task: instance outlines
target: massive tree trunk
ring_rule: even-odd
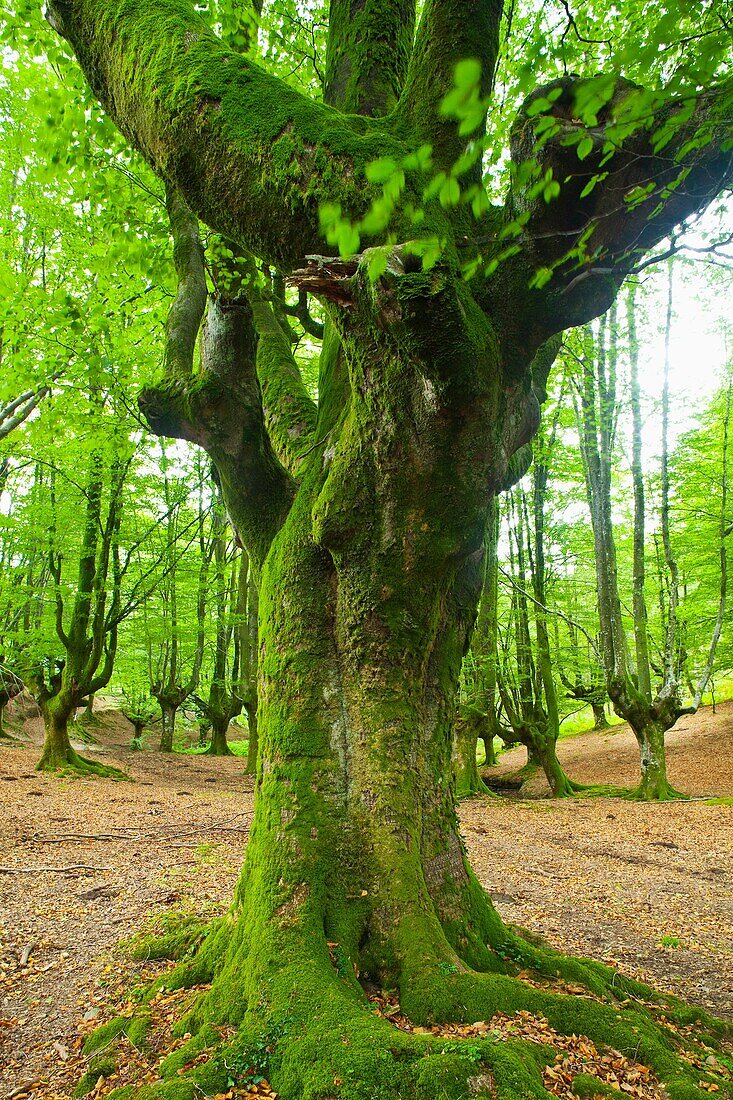
[[[683,188],[670,188],[660,218],[657,192],[629,212],[617,203],[618,189],[657,172],[660,191],[679,174],[670,157],[687,135],[679,134],[657,159],[645,128],[622,142],[589,201],[586,187],[606,155],[603,125],[593,130],[592,151],[579,171],[574,143],[562,140],[573,117],[574,77],[550,89],[560,137],[539,144],[526,110],[513,131],[514,161],[537,158],[546,177],[572,181],[556,208],[519,176],[505,207],[491,212],[487,253],[478,257],[469,205],[428,199],[422,228],[416,228],[425,180],[413,154],[422,142],[431,145],[434,169],[448,173],[466,148],[465,132],[439,109],[459,60],[481,58],[474,102],[490,92],[502,18],[499,0],[427,0],[414,37],[415,3],[336,0],[331,4],[326,96],[344,111],[305,98],[223,44],[186,2],[115,0],[52,0],[50,17],[71,42],[97,95],[159,174],[210,227],[321,298],[328,312],[316,410],[293,360],[286,323],[252,278],[222,282],[209,300],[199,365],[193,354],[206,291],[196,247],[188,271],[182,250],[178,303],[193,324],[169,326],[169,343],[181,338],[162,383],[143,394],[142,406],[154,430],[203,445],[216,467],[228,512],[260,578],[260,741],[254,821],[233,908],[172,982],[214,981],[184,1025],[201,1044],[206,1023],[238,1025],[234,1048],[242,1064],[257,1042],[268,1051],[271,1083],[286,1100],[349,1097],[487,1094],[493,1083],[467,1058],[373,1015],[359,978],[399,991],[402,1009],[416,1022],[488,1019],[496,1009],[540,1011],[555,1026],[637,1051],[666,1072],[693,1078],[633,1008],[622,1018],[610,1007],[511,979],[525,965],[553,980],[558,973],[611,997],[608,973],[531,947],[502,924],[469,868],[457,827],[450,763],[460,666],[469,641],[481,587],[483,539],[493,495],[523,473],[539,416],[537,395],[555,352],[536,360],[552,334],[607,309],[637,249],[649,247],[701,197],[695,186],[725,176],[730,162],[714,148],[696,154]],[[386,251],[325,260],[324,222],[335,201],[355,221],[378,199],[363,235]],[[538,1078],[485,1041],[478,1058],[508,1096],[543,1094]],[[204,1081],[206,1092],[224,1091],[232,1063],[226,1054],[159,1089],[162,1097]],[[567,256],[569,223],[585,238],[593,221],[592,262]],[[399,204],[364,166],[390,157]],[[407,244],[423,233],[443,244],[432,268]],[[473,157],[458,187],[481,189],[480,157]],[[507,249],[500,229],[521,211],[516,249]],[[527,289],[538,268],[554,269],[552,284]],[[492,279],[483,279],[484,263],[506,254]],[[463,262],[478,258],[474,278],[464,278]],[[393,241],[385,245],[384,200]]]

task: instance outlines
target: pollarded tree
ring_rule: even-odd
[[[186,364],[164,381],[147,407],[208,450],[217,468],[228,511],[261,579],[260,748],[255,819],[234,910],[173,981],[215,980],[187,1023],[200,1044],[214,1037],[205,1022],[238,1024],[241,1060],[248,1057],[247,1037],[268,1035],[273,1083],[282,1097],[434,1096],[440,1087],[456,1098],[491,1087],[468,1059],[425,1036],[406,1035],[369,1011],[358,975],[399,989],[403,1010],[416,1021],[487,1018],[498,1008],[539,1010],[554,1024],[636,1051],[669,1080],[671,1095],[698,1096],[697,1079],[642,1014],[530,986],[511,976],[523,964],[551,976],[559,970],[605,995],[612,987],[607,972],[536,950],[502,925],[468,865],[457,829],[450,773],[451,733],[461,661],[466,651],[481,585],[483,536],[494,492],[517,476],[540,415],[537,396],[548,359],[531,375],[537,353],[555,333],[607,310],[634,259],[723,186],[732,171],[721,97],[670,99],[619,81],[562,77],[531,93],[517,117],[510,144],[516,169],[505,203],[489,209],[479,231],[463,192],[487,209],[478,149],[465,158],[467,143],[484,127],[500,37],[500,0],[427,0],[415,35],[415,4],[407,0],[332,0],[323,103],[307,98],[224,44],[187,0],[52,0],[50,19],[71,44],[95,92],[131,142],[204,223],[322,298],[329,312],[315,409],[296,371],[286,372],[247,337],[246,292],[210,298],[201,373]],[[484,1043],[480,1052],[507,1095],[543,1095],[539,1081],[515,1056]],[[215,1057],[192,1073],[206,1089],[225,1087],[232,1061]],[[338,260],[322,259],[328,231],[346,255],[360,245],[355,224],[373,249]],[[152,1087],[156,1096],[185,1095],[185,1078]],[[422,199],[429,156],[432,185]]]
[[[220,501],[215,500],[212,510],[212,529],[211,538],[213,549],[212,605],[215,624],[214,655],[207,699],[196,695],[196,702],[211,728],[210,741],[207,751],[209,755],[231,755],[227,740],[227,732],[232,719],[241,713],[244,703],[244,694],[240,680],[249,648],[247,608],[249,561],[245,551],[232,549],[225,512]]]
[[[4,716],[6,706],[24,690],[24,683],[11,669],[6,667],[0,662],[0,739],[7,739],[9,736],[4,727]]]
[[[558,759],[556,749],[561,720],[553,672],[554,656],[551,647],[548,623],[546,554],[545,549],[545,495],[547,486],[548,462],[552,447],[545,439],[533,467],[532,518],[522,486],[516,486],[512,494],[510,544],[512,603],[512,629],[515,653],[511,665],[505,661],[498,680],[503,707],[515,739],[527,748],[528,762],[520,774],[531,779],[539,766],[544,772],[550,790],[555,797],[569,796],[581,789],[565,773]]]
[[[94,451],[89,458],[90,467],[84,490],[82,538],[78,558],[72,565],[72,578],[66,574],[64,555],[59,543],[57,530],[52,529],[49,562],[55,593],[55,625],[59,648],[63,648],[64,656],[47,665],[35,665],[29,668],[25,678],[32,688],[43,714],[45,733],[43,751],[38,767],[41,771],[69,768],[85,773],[107,774],[114,770],[79,756],[71,744],[68,726],[77,709],[87,697],[102,689],[111,678],[116,650],[121,607],[121,569],[119,539],[125,479],[129,469],[130,455],[114,460],[108,470],[100,451]]]
[[[198,686],[204,657],[208,574],[216,536],[208,537],[206,530],[208,504],[204,498],[201,465],[199,461],[198,512],[194,521],[182,513],[182,507],[189,492],[189,486],[183,478],[176,486],[176,478],[169,476],[169,462],[163,451],[165,520],[164,544],[162,554],[166,564],[158,595],[162,608],[163,636],[148,640],[148,653],[151,677],[150,693],[158,702],[161,712],[160,752],[173,752],[176,716],[183,703],[192,696]],[[183,598],[184,580],[181,576],[181,542],[198,545],[198,565],[195,596],[187,610],[195,612],[196,630],[191,632],[189,618],[182,615],[179,605]],[[183,640],[192,636],[195,640],[191,652],[184,651]],[[191,526],[195,527],[195,536],[190,536]]]
[[[640,749],[641,778],[635,796],[650,800],[679,796],[667,781],[665,736],[681,716],[697,711],[710,676],[724,616],[726,593],[726,562],[724,548],[720,562],[722,586],[707,659],[690,706],[682,702],[684,647],[681,634],[679,570],[672,542],[671,505],[668,445],[668,426],[670,409],[669,368],[672,310],[672,269],[670,265],[665,330],[665,364],[662,403],[660,542],[660,597],[663,631],[658,682],[653,684],[645,587],[644,539],[646,513],[641,461],[641,425],[633,293],[628,299],[633,432],[632,473],[634,488],[633,602],[635,663],[632,658],[623,614],[611,491],[618,409],[615,310],[611,311],[611,326],[601,323],[595,355],[589,343],[582,364],[578,417],[595,548],[601,649],[608,692],[617,714],[628,721]],[[723,481],[728,475],[723,461]],[[725,547],[721,532],[720,547]]]

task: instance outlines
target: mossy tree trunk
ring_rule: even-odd
[[[9,703],[23,691],[24,686],[21,680],[14,674],[0,666],[0,738],[8,739],[10,736],[6,731],[4,726],[5,720],[6,709]]]
[[[74,762],[76,754],[71,745],[68,729],[69,723],[74,713],[76,705],[72,693],[61,691],[40,702],[41,711],[44,722],[44,742],[42,755],[38,765],[39,770],[50,771],[65,768]]]
[[[159,703],[161,711],[161,732],[159,744],[159,751],[169,753],[173,751],[176,715],[181,704],[188,696],[188,692],[180,692],[154,693]]]
[[[498,697],[497,678],[498,654],[498,559],[499,507],[498,498],[494,497],[490,505],[489,516],[484,541],[484,575],[478,612],[469,655],[471,674],[469,690],[464,692],[460,709],[464,722],[460,735],[462,744],[456,744],[454,755],[459,761],[467,752],[465,741],[469,733],[484,746],[484,766],[495,765],[494,737],[501,734],[497,706]],[[463,779],[457,779],[457,788],[462,794],[483,793],[486,789],[475,767],[475,743],[473,753],[474,763],[472,768],[470,750],[467,755],[468,771],[463,770]],[[458,724],[456,738],[460,737]]]
[[[243,702],[243,709],[247,717],[248,739],[248,750],[245,771],[251,774],[255,774],[259,746],[258,723],[258,667],[259,633],[258,623],[259,615],[259,598],[257,584],[254,574],[254,568],[250,568],[247,579],[247,623],[241,639],[241,683],[240,690]]]
[[[560,730],[559,712],[552,670],[552,661],[546,615],[544,532],[544,496],[547,474],[546,458],[542,460],[542,453],[547,447],[546,439],[534,472],[533,517],[534,542],[530,537],[530,518],[526,498],[520,487],[516,487],[512,495],[512,528],[510,534],[512,601],[516,664],[514,669],[502,668],[498,681],[503,706],[515,738],[527,748],[528,758],[522,773],[530,779],[538,766],[542,768],[551,793],[556,797],[570,796],[579,788],[565,773],[557,758],[556,745]]]
[[[229,746],[227,738],[227,733],[229,726],[228,721],[225,725],[222,721],[213,721],[212,726],[209,744],[207,750],[207,755],[224,756],[232,755],[232,751]]]
[[[256,770],[259,747],[258,715],[257,706],[257,698],[249,702],[245,701],[244,707],[247,717],[248,739],[248,748],[245,771],[250,774],[254,774]]]
[[[133,723],[133,736],[131,739],[130,748],[135,751],[138,751],[142,749],[142,741],[144,729],[148,723],[144,720],[140,719],[136,719]]]
[[[481,589],[484,534],[494,495],[524,472],[539,415],[538,396],[553,358],[536,356],[553,334],[607,309],[629,264],[628,249],[648,247],[701,198],[677,187],[652,219],[658,197],[618,213],[615,188],[658,171],[662,189],[679,133],[656,161],[645,129],[620,147],[590,203],[580,195],[604,156],[602,127],[580,173],[575,150],[553,138],[539,148],[525,112],[515,129],[513,155],[519,163],[536,154],[556,179],[573,181],[562,205],[521,190],[490,215],[493,233],[520,208],[526,219],[519,249],[488,279],[464,280],[456,244],[473,231],[467,206],[427,205],[425,226],[446,242],[440,261],[424,272],[410,249],[389,246],[383,275],[369,279],[370,253],[345,261],[307,259],[325,251],[318,203],[338,201],[355,218],[382,187],[365,179],[364,166],[380,155],[398,159],[429,142],[436,169],[449,172],[467,141],[438,108],[460,58],[481,58],[480,95],[489,94],[499,42],[501,3],[428,1],[414,39],[415,4],[343,0],[331,4],[326,93],[344,113],[296,93],[215,38],[203,17],[183,2],[116,0],[113,15],[102,0],[53,0],[50,18],[70,41],[97,95],[152,165],[208,225],[321,298],[327,312],[316,409],[300,377],[282,310],[251,282],[234,292],[222,283],[209,298],[200,367],[193,355],[206,287],[196,266],[181,264],[177,307],[192,303],[181,355],[168,357],[165,379],[142,395],[142,406],[154,431],[199,443],[212,457],[231,519],[260,579],[259,753],[253,826],[232,912],[210,935],[178,981],[214,980],[184,1026],[194,1032],[211,1022],[236,1024],[241,1038],[269,1036],[271,1082],[285,1099],[331,1097],[347,1078],[351,1097],[397,1094],[434,1098],[447,1071],[453,1096],[469,1096],[472,1063],[400,1036],[368,1009],[357,975],[398,990],[404,1011],[415,1021],[488,1019],[495,1010],[537,1006],[563,1029],[616,1036],[614,1010],[590,1013],[586,999],[549,996],[506,976],[525,963],[605,988],[587,969],[531,949],[501,923],[469,867],[457,827],[450,759],[458,683]],[[580,233],[597,220],[604,275],[561,266],[545,288],[526,289],[537,267],[555,266],[568,251],[567,209]],[[687,180],[724,179],[730,159],[708,148]],[[388,231],[406,242],[416,233],[408,209],[400,207]],[[569,118],[576,80],[558,82],[557,118]],[[422,204],[423,179],[407,163],[404,198]],[[481,188],[478,160],[461,181]]]
[[[482,794],[490,793],[480,776],[478,769],[476,755],[479,732],[486,724],[486,716],[480,713],[465,712],[454,720],[453,735],[453,766],[456,798],[460,800]]]

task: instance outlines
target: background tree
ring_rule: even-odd
[[[227,732],[232,719],[242,712],[243,704],[240,679],[244,649],[248,647],[247,597],[248,561],[246,553],[233,551],[228,535],[228,526],[222,503],[216,500],[212,513],[213,612],[215,627],[214,654],[207,700],[196,695],[196,702],[210,725],[210,740],[207,752],[212,755],[231,755],[227,740]]]
[[[672,319],[672,268],[669,272],[665,329],[665,363],[662,399],[660,530],[664,573],[662,604],[663,639],[660,647],[659,688],[652,690],[647,604],[645,596],[645,537],[646,513],[641,458],[641,435],[634,305],[633,296],[629,298],[631,394],[633,432],[632,473],[634,493],[633,607],[636,666],[631,661],[622,605],[611,491],[618,417],[616,323],[615,311],[610,316],[608,344],[605,325],[601,325],[595,355],[588,344],[582,367],[580,432],[595,545],[601,644],[608,691],[617,713],[629,722],[640,747],[641,781],[636,794],[645,799],[669,798],[677,794],[667,781],[664,736],[682,714],[697,710],[710,671],[705,669],[691,706],[684,705],[681,697],[684,650],[679,613],[679,570],[672,546],[669,462],[669,353]],[[710,657],[710,669],[715,651],[715,644]]]
[[[162,598],[163,614],[163,633],[154,641],[150,640],[151,693],[161,708],[161,724],[160,751],[173,752],[176,713],[198,687],[205,648],[205,622],[210,563],[216,539],[207,536],[206,525],[208,506],[205,502],[200,478],[198,493],[198,513],[195,519],[195,539],[198,550],[195,596],[182,620],[180,602],[181,544],[182,534],[190,530],[192,523],[181,507],[188,490],[187,482],[180,480],[176,486],[167,471],[167,462],[164,458],[165,537],[163,551],[166,562],[163,580],[159,593]],[[190,638],[193,643],[190,652],[183,652],[184,640]],[[195,632],[189,632],[190,612],[197,624]],[[189,665],[184,664],[185,656],[189,658]]]

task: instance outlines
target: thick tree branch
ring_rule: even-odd
[[[284,520],[293,498],[294,482],[277,459],[265,425],[261,393],[256,370],[256,339],[251,308],[244,296],[229,298],[215,294],[210,297],[202,338],[201,371],[189,379],[165,379],[159,386],[144,390],[140,397],[140,408],[156,434],[190,441],[204,448],[214,461],[232,523],[260,568],[272,540]]]
[[[49,387],[45,386],[36,391],[31,390],[26,391],[10,401],[0,408],[0,440],[4,439],[14,430],[28,418],[50,391]]]
[[[317,421],[317,407],[306,391],[298,366],[294,359],[289,338],[279,322],[271,305],[252,291],[250,295],[255,326],[259,338],[257,348],[257,372],[261,387],[265,423],[274,449],[283,465],[294,475],[300,471],[303,459],[310,450]]]
[[[597,113],[596,125],[586,126],[576,116],[592,82],[569,76],[538,89],[524,104],[512,133],[512,157],[517,173],[507,206],[506,221],[522,227],[512,238],[522,250],[502,263],[486,285],[486,305],[499,320],[509,371],[525,369],[528,336],[531,350],[555,332],[585,323],[608,308],[626,274],[635,268],[642,254],[666,238],[682,220],[705,207],[733,178],[730,115],[733,85],[712,89],[696,99],[656,101],[644,118],[623,122],[628,103],[648,94],[620,77],[608,102]],[[538,120],[549,120],[550,130],[537,137]],[[538,116],[533,106],[539,100],[553,100]],[[519,292],[523,297],[522,316],[511,304]],[[579,157],[581,141],[588,143],[582,161]],[[522,166],[536,166],[532,176]]]
[[[165,369],[166,376],[186,378],[192,374],[194,354],[199,331],[206,307],[207,291],[203,249],[199,235],[198,219],[191,212],[178,190],[168,185],[166,189],[166,203],[173,239],[173,256],[177,279],[177,291],[168,315],[166,330]]]
[[[308,292],[304,289],[299,289],[298,302],[294,307],[282,302],[281,307],[284,313],[289,317],[295,317],[299,322],[306,333],[319,340],[323,339],[325,327],[323,323],[317,321],[311,316],[308,306]]]
[[[503,0],[427,0],[424,7],[409,68],[404,95],[400,108],[421,139],[432,144],[436,164],[443,169],[450,169],[463,151],[467,139],[458,135],[458,122],[442,117],[439,110],[442,99],[453,88],[455,67],[458,62],[468,58],[480,61],[482,68],[480,90],[481,96],[487,96],[492,86],[498,50],[500,24],[503,7]]]
[[[331,0],[324,94],[325,101],[346,112],[372,116],[382,116],[390,113],[396,106],[402,90],[412,50],[416,5],[415,0]]]
[[[385,142],[385,134],[305,97],[225,45],[185,0],[158,0],[143,5],[133,0],[51,0],[48,10],[51,23],[70,42],[96,96],[130,142],[141,151],[155,172],[180,191],[191,209],[210,226],[273,265],[289,270],[308,253],[323,249],[318,213],[320,203],[333,200],[333,179],[346,180],[341,196],[343,208],[357,212],[368,204],[362,166],[390,149],[401,152],[397,142]]]

